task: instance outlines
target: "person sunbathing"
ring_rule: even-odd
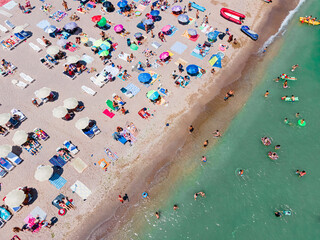
[[[7,129],[1,126],[0,127],[0,135],[4,135],[9,131]]]
[[[42,35],[42,40],[47,46],[51,45],[51,42],[48,40],[43,36]]]
[[[68,210],[73,209],[75,209],[75,206],[71,203],[73,202],[69,201],[70,200],[66,197],[67,198],[63,198],[61,199],[62,203],[64,203],[68,209]]]

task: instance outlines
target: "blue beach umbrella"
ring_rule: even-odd
[[[123,0],[124,1],[119,1],[117,4],[117,5],[119,8],[123,8],[127,6],[128,2],[127,4],[127,1]]]
[[[140,75],[139,73],[138,80],[142,83],[150,83],[152,79],[151,75],[148,73],[141,73]]]
[[[104,43],[100,45],[100,49],[102,50],[106,50],[110,49],[110,44],[109,44]]]
[[[189,23],[189,19],[188,15],[184,14],[182,14],[178,16],[178,22],[182,24],[186,24]]]
[[[151,100],[155,100],[159,98],[159,96],[160,96],[158,92],[154,90],[152,90],[148,92],[146,96],[147,96],[147,98]]]
[[[67,30],[72,30],[78,27],[78,25],[74,22],[70,22],[66,24],[63,28]]]
[[[199,72],[199,67],[197,65],[193,64],[189,65],[186,67],[186,69],[187,73],[192,76],[194,76],[198,74]]]
[[[151,19],[147,19],[143,21],[143,24],[146,25],[151,25],[155,22]]]
[[[160,12],[159,10],[152,10],[150,13],[150,15],[155,16],[159,16]]]
[[[213,54],[215,55],[212,55],[209,61],[210,65],[213,67],[215,67],[222,68],[221,61],[221,56],[217,54]]]

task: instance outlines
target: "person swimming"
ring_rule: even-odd
[[[173,210],[177,210],[179,208],[177,204],[176,203],[173,207]]]
[[[198,196],[198,193],[195,193],[194,196],[194,200],[196,200]]]
[[[288,81],[286,79],[283,85],[283,88],[288,88]]]
[[[267,146],[271,145],[271,141],[270,138],[266,137],[262,137],[261,140],[264,145]]]
[[[282,97],[281,96],[281,100],[285,100],[288,96],[286,95]]]
[[[302,177],[307,174],[306,173],[305,171],[301,171],[299,174],[299,177]]]
[[[207,158],[204,156],[202,156],[201,161],[203,162],[207,162]]]
[[[292,94],[291,99],[294,103],[295,99],[294,94],[293,96]]]
[[[300,67],[298,66],[300,65],[297,64],[293,65],[291,71],[294,72],[297,67]]]
[[[158,212],[156,212],[155,215],[158,220],[160,217],[160,213]]]
[[[240,169],[238,173],[238,175],[243,176],[244,172],[244,170]]]
[[[268,152],[268,157],[272,160],[277,160],[279,157],[276,152],[270,152],[272,151]]]
[[[280,149],[281,146],[280,145],[276,145],[275,147],[275,151],[276,150]]]
[[[275,216],[278,217],[282,217],[282,216],[281,212],[277,211],[276,213],[275,211]]]

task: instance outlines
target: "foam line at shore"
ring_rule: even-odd
[[[280,26],[277,32],[273,35],[268,38],[268,39],[259,50],[259,53],[262,53],[264,49],[270,45],[275,41],[276,37],[277,37],[281,34],[282,35],[286,32],[286,28],[288,24],[293,17],[294,15],[302,5],[302,4],[306,2],[306,0],[300,0],[298,6],[297,4],[296,8],[290,11],[289,12],[289,13],[283,21]]]

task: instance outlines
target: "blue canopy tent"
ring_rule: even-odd
[[[221,56],[219,54],[216,54],[212,55],[209,61],[209,62],[212,67],[215,67],[222,68],[221,61]]]
[[[147,84],[151,82],[152,80],[152,76],[148,73],[141,73],[140,75],[139,73],[138,80],[142,83]]]
[[[189,65],[186,67],[186,69],[187,73],[192,76],[196,76],[199,72],[199,67],[197,65],[193,64]]]

